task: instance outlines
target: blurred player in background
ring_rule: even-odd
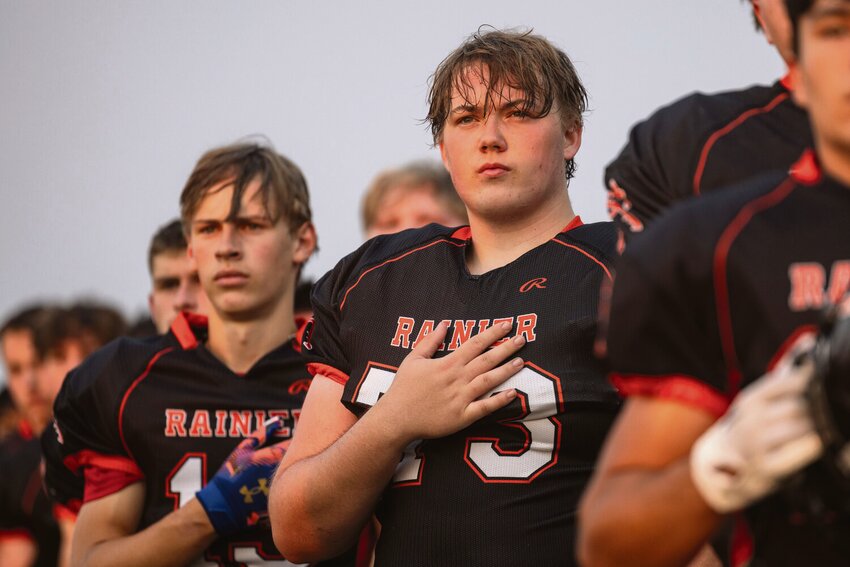
[[[440,163],[414,162],[397,168],[383,171],[375,177],[363,198],[361,210],[361,218],[363,229],[367,239],[383,234],[389,234],[410,228],[417,228],[433,223],[449,226],[458,226],[468,223],[465,207],[455,191],[450,175]]]
[[[805,112],[792,100],[788,75],[770,86],[758,86],[710,95],[695,93],[659,110],[632,129],[627,143],[617,158],[609,164],[605,172],[609,214],[619,225],[626,240],[638,233],[675,202],[722,188],[770,170],[787,171],[804,150],[812,145],[811,131]],[[768,42],[774,46],[787,66],[793,61],[790,25],[782,0],[752,0],[754,18]]]
[[[174,319],[182,312],[204,314],[202,292],[197,271],[187,254],[187,242],[180,219],[175,219],[158,229],[151,241],[148,254],[148,267],[151,280],[151,289],[148,299],[150,314],[159,334],[167,333]]]
[[[585,565],[680,565],[696,552],[727,515],[739,513],[732,550],[733,565],[846,565],[850,554],[850,522],[843,501],[827,500],[820,510],[807,506],[798,489],[809,482],[823,490],[822,442],[815,429],[805,392],[815,367],[808,353],[825,308],[846,301],[850,278],[850,244],[846,219],[850,217],[850,0],[787,0],[797,58],[790,69],[795,101],[810,113],[816,151],[806,151],[789,173],[770,174],[677,208],[629,245],[619,265],[611,309],[607,346],[615,384],[629,399],[611,435],[581,509],[581,554]]]
[[[0,443],[0,565],[6,567],[57,566],[60,538],[58,526],[52,515],[50,503],[41,488],[41,476],[39,469],[41,454],[36,434],[43,429],[50,419],[50,402],[40,396],[36,375],[38,362],[34,341],[34,336],[39,316],[46,308],[32,305],[14,314],[0,327],[0,337],[9,393],[17,412],[21,419],[15,432]]]

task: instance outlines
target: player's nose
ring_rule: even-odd
[[[503,134],[501,121],[495,112],[491,112],[485,119],[480,130],[479,149],[484,152],[489,151],[504,151],[506,148],[506,141]]]

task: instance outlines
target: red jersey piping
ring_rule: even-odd
[[[553,238],[552,241],[561,245],[575,250],[579,252],[599,265],[605,273],[609,280],[613,279],[611,274],[608,268],[598,259],[578,246],[572,244],[568,244],[561,241],[556,238]]]
[[[740,387],[741,371],[734,344],[734,335],[731,316],[729,293],[727,282],[727,265],[728,255],[732,245],[742,231],[755,215],[780,203],[789,195],[797,185],[794,179],[789,177],[773,190],[744,205],[720,236],[715,248],[713,266],[713,277],[716,301],[717,319],[723,352],[730,384],[730,396],[734,396]]]
[[[123,424],[123,416],[128,398],[141,381],[146,378],[154,364],[164,355],[174,350],[174,347],[168,347],[156,353],[149,362],[143,373],[136,378],[126,392],[121,402],[118,417],[118,425],[119,435],[123,446],[127,454],[130,458],[134,459],[133,455],[129,448],[124,435]],[[186,320],[179,317],[178,320]]]
[[[646,375],[612,374],[608,378],[623,396],[646,396],[676,401],[700,408],[715,416],[719,417],[725,413],[730,403],[726,397],[717,390],[694,377],[683,375],[651,376]]]
[[[341,371],[329,365],[321,363],[312,362],[307,364],[307,369],[310,374],[314,376],[317,375],[322,375],[344,386],[348,382],[349,376]]]
[[[718,140],[732,131],[749,119],[755,116],[769,112],[775,108],[775,107],[789,98],[790,92],[783,92],[775,97],[764,106],[747,110],[739,115],[733,120],[710,135],[701,151],[700,156],[693,180],[693,195],[699,195],[701,191],[701,183],[708,156],[713,147]]]
[[[440,239],[430,243],[408,251],[387,260],[362,272],[355,283],[346,290],[339,308],[341,312],[347,300],[349,293],[355,288],[356,288],[364,277],[371,272],[388,264],[395,262],[415,253],[441,243],[446,243],[458,247],[463,247],[464,244],[453,242],[447,239]]]

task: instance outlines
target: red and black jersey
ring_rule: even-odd
[[[43,487],[40,469],[41,455],[38,439],[32,436],[27,427],[22,427],[20,431],[9,435],[0,445],[0,542],[7,539],[23,538],[33,543],[37,549],[37,557],[33,567],[56,566],[60,538],[59,529],[52,515],[51,506]]]
[[[633,127],[626,145],[616,159],[607,166],[605,173],[609,215],[621,226],[626,237],[643,230],[645,225],[674,203],[689,197],[716,190],[773,170],[786,172],[806,148],[812,147],[812,137],[807,114],[792,102],[786,78],[770,86],[755,86],[742,90],[707,95],[700,93],[693,94],[659,110],[646,120]]]
[[[623,394],[668,398],[696,406],[720,417],[740,390],[771,369],[800,332],[816,328],[826,307],[840,301],[850,286],[850,235],[846,219],[850,217],[850,189],[820,173],[813,154],[807,152],[790,175],[772,174],[695,201],[674,210],[628,247],[618,266],[608,326],[607,350],[614,383]],[[826,534],[835,533],[800,517],[786,494],[780,491],[746,510],[755,544],[755,558],[767,565],[846,565],[850,554],[850,524],[841,519],[839,542]]]
[[[54,407],[60,462],[48,462],[48,466],[65,466],[74,471],[81,471],[85,479],[85,502],[108,495],[141,480],[146,485],[146,496],[139,529],[146,528],[188,501],[209,481],[237,444],[270,417],[280,416],[285,424],[279,435],[282,440],[290,437],[311,380],[303,359],[290,341],[265,355],[244,375],[234,373],[205,347],[206,321],[200,316],[181,315],[166,336],[143,339],[117,339],[93,355],[67,376]],[[265,523],[229,537],[218,539],[204,554],[202,560],[214,564],[234,566],[284,560],[273,544],[270,527]]]
[[[412,444],[402,457],[392,483],[387,487],[376,512],[382,528],[376,552],[376,565],[546,566],[575,564],[573,543],[578,499],[590,476],[600,447],[619,406],[619,396],[606,380],[598,360],[592,355],[600,284],[611,277],[610,260],[615,253],[616,231],[612,223],[583,225],[578,218],[559,234],[507,265],[477,276],[468,273],[465,258],[471,235],[468,227],[453,229],[435,225],[370,240],[317,283],[313,294],[314,322],[304,344],[311,372],[322,374],[344,385],[343,403],[358,415],[366,412],[389,387],[396,370],[418,341],[445,319],[450,323],[447,338],[436,356],[444,356],[490,326],[507,320],[528,341],[520,352],[526,366],[500,388],[515,387],[520,395],[511,405],[453,435]]]

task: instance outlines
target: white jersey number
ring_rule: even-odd
[[[502,422],[502,426],[516,428],[525,435],[525,443],[519,449],[507,451],[500,448],[500,437],[469,437],[466,442],[465,461],[484,482],[529,482],[557,462],[557,449],[560,443],[561,425],[555,417],[563,398],[558,378],[527,362],[525,367],[501,385],[486,393],[486,397],[509,388],[517,389],[523,411],[515,418]],[[395,374],[393,369],[371,365],[356,395],[355,402],[371,406],[389,389]],[[394,483],[403,485],[417,484],[421,481],[425,458],[421,451],[422,441],[416,441],[405,450],[393,479]]]
[[[183,458],[174,468],[167,478],[166,484],[167,496],[175,498],[177,507],[182,507],[195,497],[195,493],[203,488],[206,476],[206,455],[202,453],[188,453]],[[264,559],[256,547],[247,545],[233,547],[233,556],[235,561],[248,566],[255,565],[267,567],[297,567],[302,564],[295,564],[284,559]],[[197,567],[217,566],[219,563],[206,561],[201,557],[191,565]]]

